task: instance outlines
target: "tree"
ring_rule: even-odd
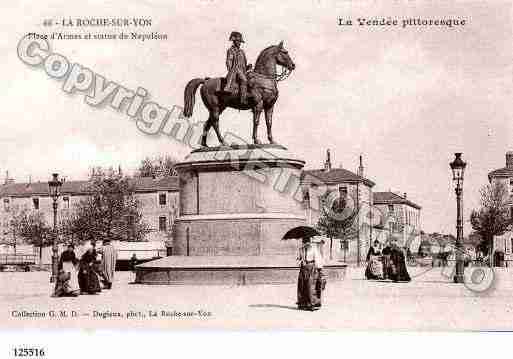
[[[353,228],[358,211],[349,209],[346,205],[345,199],[336,199],[332,204],[326,203],[330,194],[327,194],[320,199],[323,204],[321,207],[321,213],[316,227],[322,234],[330,239],[330,259],[332,259],[332,254],[333,238],[340,238],[343,242],[345,251],[348,238],[347,237],[351,229]]]
[[[89,240],[102,240],[108,238],[114,240],[137,241],[143,240],[145,235],[148,231],[148,226],[142,219],[139,200],[135,196],[134,187],[129,178],[111,172],[107,173],[97,170],[87,190],[91,194],[76,204],[74,213],[62,222],[63,232],[74,237],[80,243]]]
[[[13,235],[17,235],[23,239],[26,243],[34,245],[36,247],[40,248],[40,257],[42,254],[42,248],[52,244],[51,227],[47,224],[43,213],[39,212],[30,212],[25,209],[13,214],[11,222],[11,230],[13,231]]]
[[[507,188],[505,184],[501,182],[495,182],[482,187],[480,191],[480,208],[477,210],[473,210],[470,216],[470,220],[473,230],[482,237],[482,241],[479,247],[490,255],[490,264],[493,265],[493,240],[494,236],[503,235],[510,227],[512,222],[507,203],[509,197]]]
[[[139,166],[137,175],[140,177],[149,177],[170,176],[174,176],[178,174],[174,168],[174,166],[177,162],[177,160],[170,156],[160,156],[154,159],[147,157],[142,160]]]

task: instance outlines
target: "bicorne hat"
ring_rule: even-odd
[[[229,41],[238,40],[244,43],[244,41],[241,33],[236,31],[232,31],[229,38]]]

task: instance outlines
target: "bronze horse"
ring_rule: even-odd
[[[290,72],[295,69],[295,65],[288,53],[284,48],[283,41],[277,45],[269,46],[259,54],[253,71],[248,72],[248,96],[246,105],[241,103],[239,91],[233,93],[221,91],[225,83],[225,78],[196,78],[187,83],[184,93],[184,117],[192,117],[195,100],[195,94],[199,86],[203,85],[200,91],[203,102],[209,112],[209,117],[204,126],[201,141],[201,145],[206,147],[208,131],[213,127],[220,143],[226,145],[219,129],[219,115],[228,107],[241,110],[253,110],[253,132],[252,136],[254,144],[259,144],[257,133],[261,113],[265,110],[265,115],[268,139],[271,144],[275,143],[272,134],[272,118],[274,105],[278,97],[277,81],[283,76],[276,74],[276,65],[280,65]]]

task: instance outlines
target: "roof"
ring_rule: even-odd
[[[395,193],[389,191],[387,192],[374,192],[373,195],[373,200],[374,204],[404,204],[408,205],[417,209],[421,209],[421,206],[420,206],[413,202]]]
[[[501,178],[513,177],[513,167],[502,167],[504,168],[497,169],[493,171],[489,172],[488,177],[489,181],[494,177],[503,177]]]
[[[134,184],[136,192],[147,192],[167,190],[168,191],[178,191],[179,187],[178,177],[174,176],[168,176],[160,178],[146,177],[140,177],[130,178],[130,182]],[[30,183],[15,183],[0,185],[0,197],[12,196],[13,197],[24,197],[40,195],[44,196],[48,195],[49,190],[47,182],[34,182]],[[61,188],[61,194],[65,195],[67,194],[71,195],[86,194],[88,191],[88,186],[91,181],[78,180],[76,181],[65,181]]]
[[[374,182],[366,178],[360,176],[348,170],[341,168],[333,168],[329,170],[322,169],[304,170],[301,175],[301,181],[304,183],[315,183],[319,185],[326,184],[351,183],[363,183],[372,188],[375,184]]]

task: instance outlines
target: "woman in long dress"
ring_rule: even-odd
[[[409,275],[407,270],[405,256],[403,251],[398,245],[397,240],[393,240],[391,248],[390,261],[392,266],[392,270],[391,272],[390,279],[395,282],[409,282],[411,279]]]
[[[373,244],[369,249],[367,256],[367,265],[365,273],[365,277],[369,280],[376,280],[383,279],[383,265],[381,256],[380,243],[378,240],[375,240]]]
[[[66,250],[62,253],[60,258],[58,267],[59,271],[57,278],[55,287],[54,296],[75,296],[79,295],[80,291],[78,280],[78,273],[76,268],[78,261],[74,252],[74,247],[71,243]]]
[[[317,288],[317,281],[321,272],[318,270],[322,268],[322,258],[316,245],[313,245],[311,238],[303,238],[303,245],[299,251],[298,259],[300,262],[300,269],[298,277],[297,294],[297,301],[298,309],[313,311],[318,309],[321,305],[321,297],[322,288]]]
[[[89,247],[85,253],[82,256],[80,260],[80,269],[78,279],[80,287],[81,293],[94,294],[101,292],[101,288],[98,276],[95,270],[94,266],[96,259],[96,252],[93,247]]]

